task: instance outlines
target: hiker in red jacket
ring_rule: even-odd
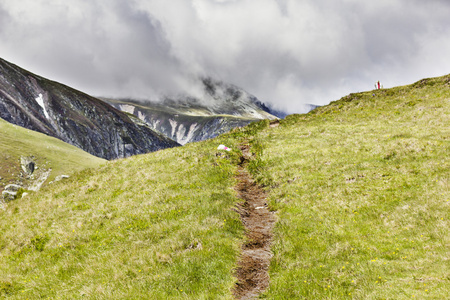
[[[377,84],[377,89],[380,89],[380,81],[378,81]]]

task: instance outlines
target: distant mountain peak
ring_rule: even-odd
[[[237,86],[207,77],[201,79],[202,87],[201,96],[188,95],[166,96],[161,102],[141,101],[125,99],[103,99],[118,109],[132,113],[148,124],[149,126],[181,144],[212,138],[233,128],[244,126],[252,122],[264,119],[277,119],[264,104],[255,97]]]

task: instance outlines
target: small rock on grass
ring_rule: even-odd
[[[6,202],[12,201],[16,199],[17,193],[18,192],[13,192],[5,190],[5,191],[2,192],[3,200]]]

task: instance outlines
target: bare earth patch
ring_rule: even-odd
[[[269,211],[266,200],[267,194],[265,190],[255,182],[245,168],[246,163],[251,157],[248,145],[243,145],[241,148],[243,155],[242,162],[239,168],[238,183],[235,188],[240,198],[245,201],[239,206],[239,212],[243,223],[246,229],[246,242],[243,244],[241,256],[235,276],[238,280],[233,292],[236,299],[252,299],[256,297],[268,287],[270,280],[268,270],[272,254],[270,250],[272,235],[272,230],[275,223],[275,218],[274,213]]]

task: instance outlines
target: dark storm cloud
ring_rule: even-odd
[[[325,104],[349,93],[372,89],[375,81],[381,80],[385,87],[409,83],[424,77],[436,76],[449,73],[450,29],[450,5],[449,1],[389,0],[369,1],[337,0],[170,0],[170,6],[166,0],[114,0],[108,1],[78,0],[69,2],[53,0],[0,0],[0,56],[41,75],[60,81],[95,95],[122,96],[150,98],[162,93],[174,93],[187,90],[195,94],[195,77],[200,76],[211,76],[239,85],[266,102],[292,112],[302,110],[305,103]]]
[[[49,1],[28,1],[28,5],[13,4],[9,6],[15,16],[14,21],[0,31],[2,40],[6,40],[6,58],[31,70],[94,94],[106,95],[151,97],[160,92],[182,87],[176,85],[179,76],[183,75],[176,58],[169,55],[170,44],[163,35],[164,31],[157,20],[147,13],[137,10],[130,1],[96,1],[77,1],[73,2]]]

